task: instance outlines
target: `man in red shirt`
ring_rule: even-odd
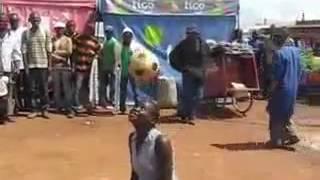
[[[82,108],[81,104],[85,105],[87,110],[91,112],[91,106],[89,100],[89,81],[91,66],[94,59],[98,56],[101,46],[97,38],[94,37],[94,28],[92,25],[88,25],[86,28],[84,33],[79,35],[74,38],[74,46],[73,60],[76,83],[75,86],[75,103],[78,110]],[[81,96],[85,102],[83,103],[80,102],[80,93],[83,89],[83,96]]]

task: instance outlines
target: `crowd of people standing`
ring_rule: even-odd
[[[91,114],[94,108],[104,108],[109,110],[113,113],[126,113],[127,86],[130,81],[134,97],[135,106],[138,106],[138,101],[134,79],[129,74],[128,68],[133,52],[130,46],[133,38],[133,31],[129,28],[124,28],[120,41],[114,37],[113,26],[107,26],[105,29],[106,40],[102,43],[94,36],[95,30],[94,25],[87,24],[82,33],[77,33],[75,21],[70,20],[65,23],[61,22],[54,23],[53,33],[41,26],[41,18],[40,14],[36,12],[32,12],[29,16],[28,20],[31,26],[30,28],[20,27],[20,20],[18,15],[14,13],[10,14],[0,13],[0,20],[1,58],[0,69],[1,75],[11,77],[10,81],[15,83],[9,83],[9,98],[15,99],[15,114],[19,111],[29,111],[28,118],[32,119],[38,117],[49,118],[48,113],[49,107],[53,107],[60,113],[65,114],[68,118],[72,118],[79,112],[87,111],[85,113]],[[98,106],[89,100],[89,85],[92,65],[94,60],[98,60],[99,101]],[[115,72],[118,69],[121,75],[120,79],[119,108],[115,107],[117,103],[115,97]],[[12,121],[6,112],[5,117],[1,122]],[[109,88],[109,95],[105,94]],[[8,103],[7,108],[11,105]]]

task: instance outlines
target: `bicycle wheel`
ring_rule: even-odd
[[[239,113],[246,114],[252,107],[254,99],[252,95],[249,91],[248,96],[238,97],[233,97],[233,106]]]

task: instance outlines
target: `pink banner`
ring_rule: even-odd
[[[28,17],[30,13],[34,11],[39,12],[42,18],[42,26],[45,28],[52,29],[53,25],[58,21],[65,22],[69,20],[73,20],[77,23],[77,31],[82,32],[86,24],[94,22],[94,19],[92,19],[92,15],[95,11],[94,6],[89,6],[89,3],[81,3],[81,1],[77,1],[77,7],[71,2],[76,2],[75,0],[71,0],[69,3],[67,0],[63,1],[59,0],[52,1],[48,1],[41,0],[35,1],[29,0],[23,1],[19,1],[15,0],[15,1],[6,0],[4,3],[4,8],[5,12],[10,13],[18,13],[22,21],[22,26],[28,26]],[[93,0],[93,5],[95,2]],[[52,4],[55,2],[56,4]],[[88,0],[85,1],[89,2]]]
[[[52,6],[69,7],[82,7],[95,8],[96,2],[96,0],[3,0],[1,1],[5,4],[18,5],[33,5],[48,6]]]

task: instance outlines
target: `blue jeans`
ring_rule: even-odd
[[[182,116],[185,118],[193,119],[194,114],[199,101],[202,88],[202,82],[197,78],[193,76],[188,73],[184,73],[182,76]]]
[[[78,106],[82,105],[88,106],[90,105],[89,98],[89,83],[90,73],[88,72],[76,72],[75,75],[75,94],[75,105]]]
[[[57,109],[61,109],[64,108],[69,112],[73,111],[72,110],[72,100],[71,81],[71,72],[70,70],[60,69],[54,69],[52,73],[52,76],[54,88],[54,98],[55,104]],[[62,95],[63,92],[63,97]],[[62,84],[62,88],[61,86]]]
[[[123,76],[121,77],[120,86],[120,110],[121,112],[125,112],[126,110],[126,106],[127,92],[128,82],[130,82],[132,91],[133,93],[135,106],[138,106],[138,96],[136,90],[136,85],[134,79],[130,76]]]

